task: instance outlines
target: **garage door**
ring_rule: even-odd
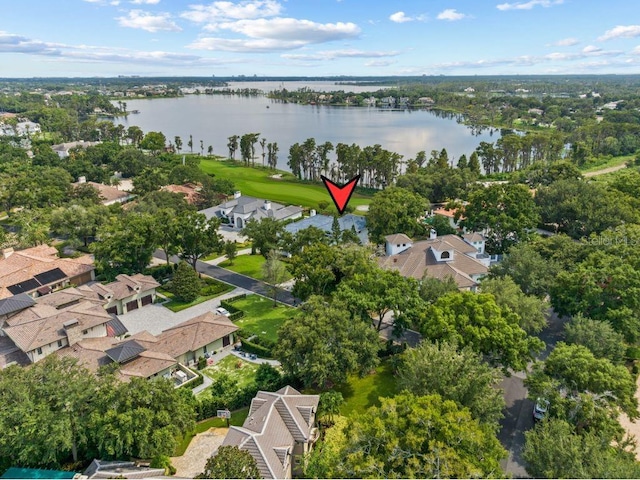
[[[127,303],[126,305],[127,309],[128,312],[133,310],[138,309],[138,304],[137,300],[135,300]]]
[[[118,314],[118,311],[117,306],[114,306],[107,309],[107,313],[112,314]]]
[[[152,296],[150,295],[146,295],[148,296],[142,297],[141,302],[142,306],[148,305],[152,303]]]

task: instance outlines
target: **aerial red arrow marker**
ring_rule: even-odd
[[[338,185],[329,179],[323,176],[321,178],[329,193],[340,215],[342,215],[354,191],[356,185],[361,175],[357,175],[343,186]]]

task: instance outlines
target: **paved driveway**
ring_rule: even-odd
[[[268,298],[272,298],[270,287],[266,283],[238,273],[213,265],[198,261],[197,264],[197,271],[211,277],[228,284],[250,291],[254,293]],[[279,288],[278,291],[277,300],[282,303],[289,306],[294,306],[298,305],[302,302],[289,292]],[[157,250],[154,254],[155,257],[167,261],[163,251]],[[172,257],[170,261],[175,262],[179,261],[178,257]]]
[[[237,295],[251,293],[248,291],[237,287],[233,291],[178,312],[174,312],[159,304],[152,304],[125,314],[117,316],[127,328],[131,334],[146,330],[155,335],[159,334],[163,331],[187,320],[208,312],[215,312],[215,309],[220,306],[220,301]]]
[[[524,378],[526,378],[526,372],[518,372],[509,377],[504,379],[500,386],[504,391],[506,406],[504,413],[505,416],[500,423],[501,429],[498,436],[502,444],[509,452],[508,459],[501,464],[506,472],[516,478],[528,478],[525,468],[525,463],[521,456],[525,438],[523,433],[533,427],[533,420],[532,416],[533,402],[527,398],[527,390],[523,383]],[[563,339],[564,326],[566,319],[560,318],[551,309],[547,327],[538,336],[546,343],[546,349],[537,357],[541,360],[545,360],[554,347],[556,343]]]

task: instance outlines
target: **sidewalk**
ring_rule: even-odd
[[[215,259],[204,262],[202,263],[206,263],[210,265],[218,265],[223,262],[227,260],[227,256],[225,255]],[[236,254],[236,256],[245,255],[247,255],[251,253],[251,248],[245,248],[247,249],[238,250]]]

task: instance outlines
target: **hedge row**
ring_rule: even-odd
[[[193,372],[197,375],[197,379],[191,380],[187,382],[179,387],[180,388],[184,386],[190,389],[194,388],[204,383],[204,380],[203,375],[196,371]]]
[[[233,321],[243,317],[244,315],[244,311],[232,305],[229,301],[229,299],[225,300],[221,300],[220,305],[226,309],[230,312],[229,319]],[[237,300],[239,296],[237,297],[232,297],[232,300]]]
[[[223,301],[227,303],[232,303],[238,300],[245,299],[247,296],[247,294],[240,294],[233,297],[230,297],[224,300]]]
[[[272,358],[272,352],[270,348],[263,346],[245,339],[242,339],[242,348],[245,352],[249,353],[253,353],[262,358]]]

